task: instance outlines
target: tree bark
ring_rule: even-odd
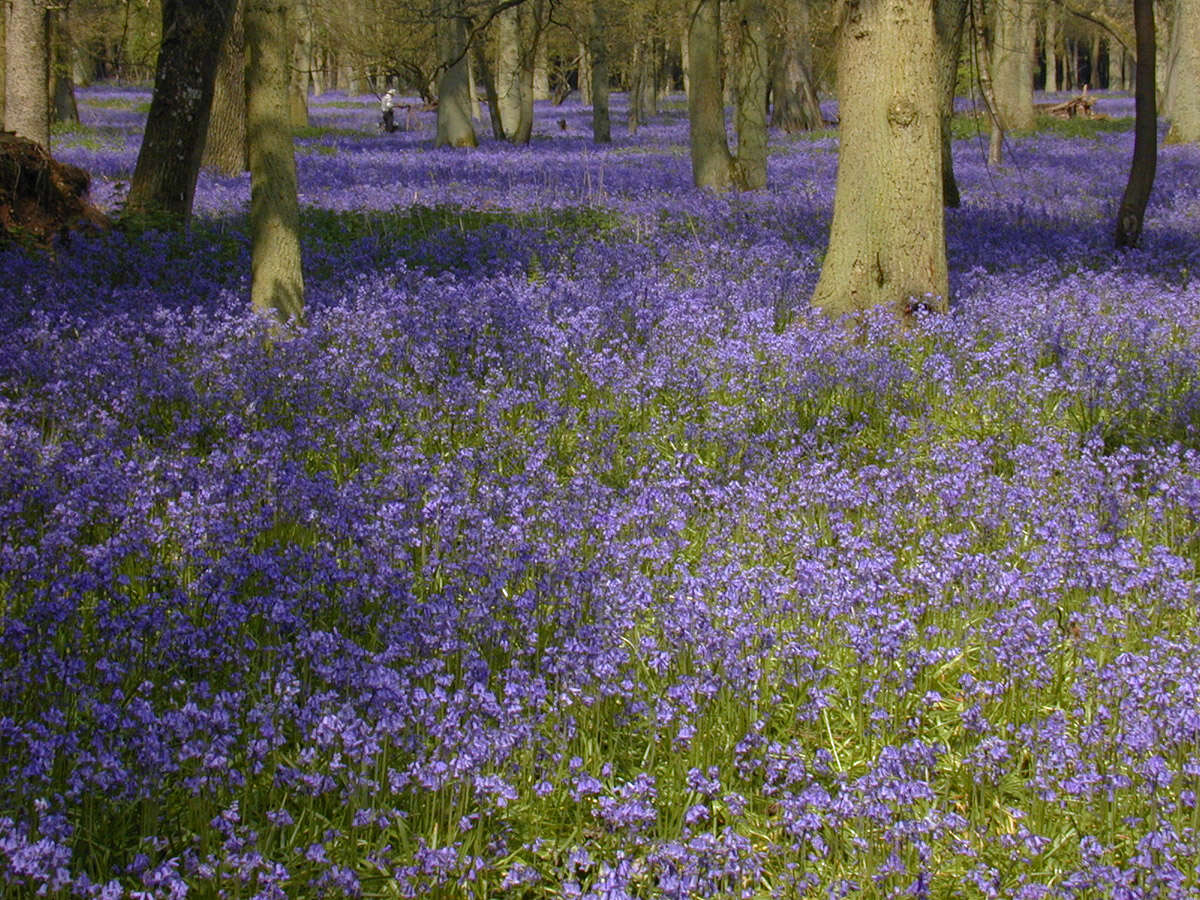
[[[588,37],[592,73],[591,80],[591,93],[593,136],[593,142],[598,144],[611,142],[611,122],[609,108],[609,67],[606,29],[607,15],[606,0],[591,0],[591,19]]]
[[[939,126],[942,168],[943,204],[947,207],[956,208],[962,203],[953,168],[952,141],[952,123],[962,36],[966,18],[967,0],[935,0],[935,20],[940,100],[939,105]]]
[[[737,70],[738,96],[735,121],[738,143],[737,154],[732,174],[739,189],[748,190],[765,187],[767,179],[767,104],[769,63],[767,49],[766,9],[763,0],[738,0],[738,51]]]
[[[1033,46],[1036,24],[1033,12],[1033,0],[999,0],[995,10],[992,55],[992,81],[1000,119],[1004,130],[1008,131],[1032,128],[1035,122],[1033,99]]]
[[[1060,9],[1057,3],[1052,0],[1046,6],[1044,33],[1044,54],[1046,70],[1045,90],[1050,93],[1059,91],[1058,65],[1059,57],[1058,49],[1061,38]]]
[[[496,67],[496,87],[499,117],[506,137],[518,134],[523,106],[521,94],[522,87],[521,72],[521,37],[522,31],[520,17],[521,7],[511,7],[500,12],[494,21],[497,48]]]
[[[472,47],[472,53],[474,64],[474,68],[478,73],[479,79],[483,82],[488,108],[490,123],[494,139],[505,140],[505,133],[500,113],[500,104],[495,80],[487,63],[485,51],[481,41],[474,41]]]
[[[0,130],[5,130],[5,107],[7,58],[6,43],[6,36],[7,2],[0,2]]]
[[[221,48],[214,84],[213,98],[202,160],[202,164],[228,175],[235,175],[247,170],[246,103],[245,83],[244,14],[245,0],[236,3],[232,22]]]
[[[291,48],[287,19],[288,7],[286,0],[248,0],[245,13],[247,123],[251,182],[250,222],[252,263],[251,303],[254,309],[283,323],[302,320],[304,305],[304,291],[299,242],[298,188],[289,110],[289,60]]]
[[[1140,244],[1145,211],[1155,178],[1157,155],[1157,121],[1155,77],[1156,53],[1153,0],[1134,0],[1134,13],[1137,48],[1135,99],[1135,143],[1129,179],[1118,211],[1115,240],[1117,248],[1136,247]]]
[[[163,0],[163,39],[159,54],[150,112],[126,204],[126,212],[161,214],[185,221],[190,217],[196,181],[200,168],[221,45],[231,24],[236,0]]]
[[[773,102],[771,124],[789,133],[819,128],[824,125],[813,79],[809,0],[785,0],[778,28],[777,52],[772,86]]]
[[[5,125],[7,129],[38,143],[48,150],[50,146],[49,113],[49,16],[46,0],[9,0],[7,4],[6,41]]]
[[[1001,165],[1004,133],[1004,128],[998,112],[996,99],[990,74],[992,68],[990,51],[985,29],[985,20],[982,0],[968,0],[973,27],[973,37],[978,67],[980,90],[989,124],[989,143],[988,166],[997,166]]]
[[[728,146],[725,126],[720,57],[721,43],[720,0],[690,0],[689,39],[690,90],[688,100],[690,131],[690,152],[695,186],[724,190],[732,186],[733,162]]]
[[[830,242],[813,300],[815,306],[838,315],[886,304],[904,317],[918,307],[945,309],[948,285],[941,175],[938,70],[933,4],[920,0],[897,0],[886,4],[868,0],[847,0],[841,10],[836,49],[841,120],[839,161]]]
[[[1172,31],[1166,96],[1165,113],[1171,124],[1167,142],[1200,142],[1200,0],[1176,0],[1176,16]]]
[[[288,32],[290,36],[289,47],[289,120],[294,128],[306,127],[309,123],[308,97],[311,81],[311,31],[307,0],[296,0],[288,10],[287,21]]]
[[[466,50],[467,35],[462,13],[462,0],[434,0],[439,58],[443,70],[439,80],[436,146],[475,147],[478,143],[470,113],[469,81],[467,73]]]
[[[68,18],[69,2],[60,7],[53,8],[50,13],[51,59],[51,72],[53,120],[62,123],[79,123],[79,116],[75,93],[72,42]]]

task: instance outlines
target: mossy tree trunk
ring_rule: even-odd
[[[289,65],[291,42],[287,25],[289,0],[247,0],[245,15],[247,126],[251,188],[250,218],[252,263],[251,303],[254,309],[283,323],[302,320],[304,306],[304,291],[299,242],[298,188],[289,109]]]
[[[842,7],[837,36],[837,78],[841,116],[839,157],[833,217],[829,245],[813,300],[815,306],[840,315],[886,304],[903,317],[916,306],[945,309],[948,286],[941,173],[938,57],[933,5],[925,0],[847,0]]]
[[[69,1],[50,10],[51,76],[51,102],[54,121],[62,123],[79,123],[79,116],[75,93],[73,47],[69,23]]]
[[[185,221],[190,217],[210,113],[216,73],[222,43],[231,24],[237,0],[162,0],[163,38],[156,67],[155,85],[145,131],[126,204],[126,212],[163,215]]]
[[[49,116],[50,100],[48,85],[49,71],[49,15],[46,0],[9,0],[5,4],[7,12],[5,39],[6,80],[5,85],[5,125],[7,129],[36,142],[48,150],[50,146]]]

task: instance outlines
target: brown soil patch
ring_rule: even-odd
[[[54,236],[65,234],[69,229],[88,225],[105,228],[110,226],[108,219],[86,199],[91,177],[83,169],[54,160],[39,144],[9,132],[0,132],[0,243],[10,240],[31,241],[36,244],[48,244]]]

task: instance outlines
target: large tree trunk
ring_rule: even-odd
[[[809,0],[785,0],[778,26],[777,53],[773,79],[773,103],[771,124],[790,133],[818,128],[824,125],[813,79]]]
[[[53,117],[54,121],[62,123],[79,123],[79,116],[75,93],[73,52],[68,17],[68,4],[51,9],[51,73]]]
[[[1142,231],[1144,215],[1155,177],[1157,154],[1157,122],[1155,77],[1156,53],[1153,0],[1134,0],[1134,12],[1137,47],[1135,102],[1135,140],[1130,175],[1118,212],[1115,241],[1118,248],[1139,246]]]
[[[7,129],[36,142],[48,150],[50,146],[49,113],[49,16],[46,0],[9,0],[7,4],[6,41],[5,125]]]
[[[236,3],[233,20],[222,46],[214,84],[213,98],[202,160],[203,165],[214,168],[227,175],[235,175],[247,169],[247,158],[244,29],[244,14],[245,0]]]
[[[593,143],[611,143],[611,123],[609,109],[609,67],[606,28],[608,0],[591,0],[591,21],[588,37],[592,68],[591,93],[593,132]]]
[[[745,190],[765,187],[767,178],[767,127],[768,61],[766,33],[766,10],[764,0],[738,0],[738,37],[736,129],[738,146],[733,175],[739,188]]]
[[[967,0],[936,0],[935,10],[936,43],[939,62],[938,72],[939,82],[939,126],[942,167],[943,205],[957,209],[961,201],[953,167],[951,122],[953,115],[961,44],[967,9]]]
[[[725,126],[720,57],[721,43],[720,0],[690,0],[689,49],[690,89],[688,99],[690,131],[690,152],[695,186],[725,190],[732,185],[732,159],[728,146]]]
[[[221,45],[232,20],[236,0],[163,0],[163,39],[158,58],[154,91],[143,139],[126,204],[126,212],[164,214],[184,221],[190,217],[196,182],[201,163]]]
[[[439,58],[443,70],[439,80],[436,146],[475,147],[478,143],[472,122],[466,56],[467,33],[462,14],[462,0],[434,0]]]
[[[1176,0],[1176,17],[1173,25],[1169,59],[1166,98],[1164,113],[1171,123],[1167,142],[1200,142],[1200,0]]]
[[[995,8],[993,45],[991,50],[993,87],[1003,128],[1008,131],[1032,128],[1035,122],[1033,99],[1033,56],[1036,22],[1032,0],[999,0]]]
[[[289,110],[289,60],[291,48],[287,18],[287,0],[248,0],[245,13],[247,123],[251,180],[251,202],[250,219],[252,263],[251,301],[255,310],[284,322],[300,320],[303,316],[304,292],[299,243],[298,189]]]
[[[918,306],[945,309],[948,286],[941,175],[938,67],[933,5],[925,0],[847,0],[842,9],[837,41],[837,75],[841,117],[839,162],[830,242],[813,300],[815,306],[837,315],[887,304],[903,317]]]

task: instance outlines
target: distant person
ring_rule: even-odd
[[[392,133],[398,129],[394,121],[394,91],[389,89],[380,100],[381,110],[380,132]]]

